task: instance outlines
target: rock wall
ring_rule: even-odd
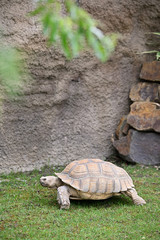
[[[116,148],[120,156],[125,160],[130,162],[134,162],[145,165],[160,165],[160,101],[160,61],[153,61],[151,62],[147,62],[143,64],[140,74],[140,82],[132,86],[129,96],[132,102],[133,102],[130,107],[130,111],[128,115],[122,117],[118,126],[115,133],[115,137],[112,138],[114,147]]]
[[[117,125],[122,115],[127,113],[129,109],[129,102],[128,95],[131,85],[136,82],[140,69],[142,63],[147,56],[136,55],[147,49],[146,42],[146,32],[159,31],[160,4],[159,0],[145,1],[147,0],[107,0],[97,1],[79,0],[80,5],[101,22],[100,27],[105,33],[118,32],[121,36],[116,50],[108,62],[104,64],[100,63],[90,52],[85,52],[78,58],[71,61],[67,61],[58,47],[47,48],[45,42],[35,18],[29,18],[26,14],[34,8],[34,1],[26,0],[0,0],[0,26],[5,37],[5,42],[20,47],[27,53],[29,69],[32,75],[32,80],[25,85],[24,96],[20,96],[11,101],[5,99],[3,103],[3,115],[1,115],[0,146],[0,172],[19,171],[30,170],[34,168],[39,168],[46,164],[62,165],[76,159],[88,157],[104,159],[114,152],[111,141],[111,136],[115,131]]]

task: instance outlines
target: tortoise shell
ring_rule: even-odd
[[[57,176],[66,184],[72,187],[77,190],[84,192],[93,193],[97,193],[101,194],[106,193],[117,193],[122,191],[126,191],[131,188],[134,187],[133,182],[131,178],[125,170],[109,162],[104,161],[99,159],[84,159],[82,160],[74,161],[67,165],[65,169],[60,173],[56,173]]]

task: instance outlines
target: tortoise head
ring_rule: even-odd
[[[44,178],[44,176],[40,178],[40,184],[44,187],[53,188],[57,188],[62,185],[62,184],[61,180],[57,177],[51,176],[45,176]]]

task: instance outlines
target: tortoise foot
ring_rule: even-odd
[[[69,209],[70,207],[70,203],[69,196],[68,187],[66,186],[62,186],[58,188],[57,191],[57,199],[60,206],[60,209]]]
[[[139,196],[134,188],[131,189],[125,192],[127,196],[128,195],[130,197],[135,205],[142,205],[146,204],[146,202],[143,198]]]
[[[65,205],[60,205],[60,209],[69,209],[70,208],[70,204],[63,204]]]
[[[142,205],[146,204],[146,201],[144,199],[137,195],[135,199],[133,199],[134,204],[137,205]]]

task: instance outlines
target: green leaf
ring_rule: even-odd
[[[155,50],[150,50],[152,51],[146,51],[142,52],[142,54],[153,53],[157,53],[159,51]]]
[[[60,38],[62,46],[62,48],[66,57],[69,59],[73,58],[72,57],[72,53],[71,50],[69,46],[69,43],[67,33],[65,30],[65,29],[62,28],[60,34]]]
[[[158,51],[156,55],[156,58],[159,62],[160,58],[160,52]]]
[[[79,34],[73,34],[69,36],[70,41],[70,45],[72,50],[73,57],[77,57],[81,49],[80,38],[79,39]]]
[[[51,19],[51,15],[52,17],[51,12],[48,12],[43,16],[42,21],[43,25],[43,29],[44,33],[48,33],[48,29],[51,25],[50,26]]]
[[[160,33],[158,32],[153,32],[153,34],[160,36]]]
[[[42,13],[43,12],[44,12],[45,7],[42,5],[41,5],[38,7],[33,11],[29,13],[30,16],[34,16]]]
[[[58,36],[57,37],[58,32],[59,22],[57,18],[53,17],[51,17],[50,20],[49,24],[50,26],[49,36],[48,40],[51,45],[53,43],[57,40]]]

